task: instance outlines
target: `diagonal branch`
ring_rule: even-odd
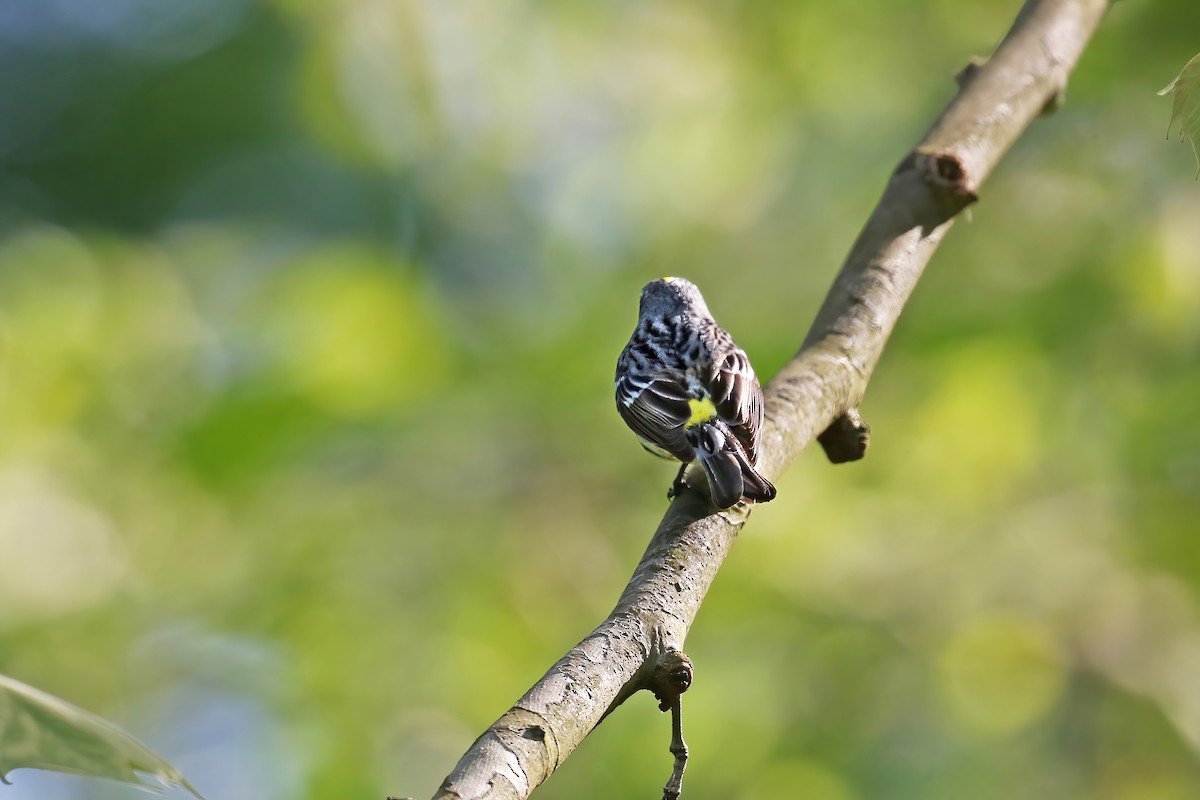
[[[989,61],[970,64],[958,77],[960,90],[919,144],[900,162],[838,275],[798,354],[766,386],[767,414],[760,467],[770,478],[780,473],[818,435],[832,461],[853,460],[865,452],[867,430],[856,411],[885,343],[918,279],[957,214],[976,200],[980,185],[1012,143],[1039,114],[1060,104],[1069,74],[1108,6],[1108,0],[1029,0]],[[678,659],[687,633],[718,570],[750,511],[744,507],[716,513],[697,493],[685,493],[672,503],[612,613],[476,740],[438,790],[434,800],[509,800],[528,797],[611,711],[640,689],[653,689],[657,669],[669,659]]]

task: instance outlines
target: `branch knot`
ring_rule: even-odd
[[[952,152],[944,151],[927,152],[917,151],[915,165],[923,175],[926,182],[951,209],[955,213],[977,201],[978,197],[966,167],[960,156]]]
[[[657,700],[661,711],[668,711],[690,687],[693,679],[693,666],[688,656],[679,650],[668,650],[660,658],[655,668],[650,688]]]
[[[837,417],[829,427],[817,437],[830,462],[834,464],[840,464],[862,459],[866,454],[869,444],[870,428],[862,419],[857,409],[850,409]]]

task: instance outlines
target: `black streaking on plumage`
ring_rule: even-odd
[[[715,321],[695,284],[680,278],[663,278],[647,284],[642,291],[638,323],[630,340],[618,359],[615,386],[618,411],[646,449],[657,455],[690,464],[698,461],[705,473],[714,505],[727,509],[741,500],[766,502],[776,497],[773,485],[757,471],[758,438],[763,418],[762,389],[746,354]]]

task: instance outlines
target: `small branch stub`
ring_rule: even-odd
[[[666,652],[660,659],[655,669],[651,689],[659,703],[660,711],[667,711],[691,685],[693,677],[693,666],[687,655],[679,651],[672,650]]]
[[[923,172],[927,183],[955,213],[978,201],[978,196],[967,173],[966,167],[959,156],[950,152],[922,152],[918,151],[915,165]]]
[[[817,437],[830,462],[834,464],[846,463],[862,459],[865,455],[869,446],[870,427],[863,421],[857,409],[850,409],[843,414],[837,417],[829,427]]]
[[[1048,116],[1058,111],[1066,103],[1066,88],[1065,84],[1052,94],[1047,100],[1041,111],[1041,115]]]
[[[964,89],[986,63],[986,59],[977,56],[971,58],[968,62],[955,76],[955,81],[960,90]]]

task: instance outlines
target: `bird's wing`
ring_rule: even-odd
[[[764,411],[762,390],[748,357],[723,330],[718,330],[717,345],[712,352],[712,369],[708,387],[719,417],[725,422],[743,445],[752,463],[756,463],[758,438],[762,425]]]
[[[616,381],[617,407],[622,417],[632,430],[644,441],[653,445],[678,460],[689,462],[695,458],[694,450],[685,437],[683,427],[692,415],[684,385],[668,377],[659,377],[644,385],[625,375]]]

